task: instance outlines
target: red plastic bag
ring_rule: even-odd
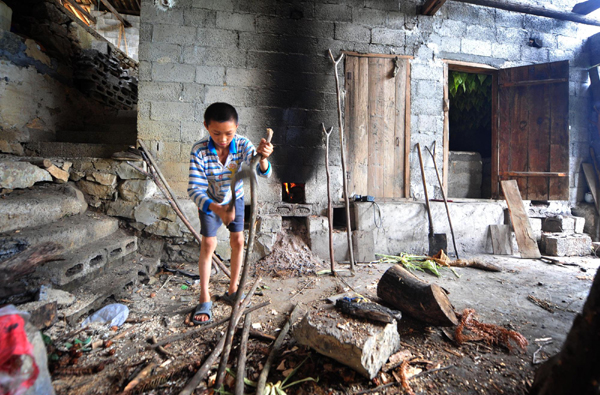
[[[39,370],[33,355],[33,347],[28,340],[25,330],[25,321],[18,310],[11,306],[0,309],[0,395],[18,395],[23,393],[34,384],[39,374]],[[25,363],[30,357],[31,363]]]

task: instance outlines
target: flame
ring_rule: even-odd
[[[288,183],[284,183],[285,191],[286,189],[286,194],[289,195],[289,185]]]

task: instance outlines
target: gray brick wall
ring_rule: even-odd
[[[589,52],[585,50],[585,29],[581,25],[448,1],[434,17],[417,15],[417,7],[422,2],[378,0],[300,1],[280,2],[273,0],[178,0],[174,8],[165,12],[159,11],[149,2],[142,2],[139,55],[140,59],[140,96],[139,137],[156,143],[157,155],[183,191],[187,177],[186,162],[191,144],[205,135],[202,120],[204,109],[213,101],[228,101],[237,107],[240,115],[240,133],[258,142],[267,126],[275,130],[274,142],[277,148],[273,157],[275,176],[268,185],[277,186],[280,181],[306,182],[318,196],[308,194],[310,202],[325,202],[324,189],[316,186],[324,180],[323,151],[324,141],[319,124],[337,125],[335,90],[332,66],[326,53],[330,48],[337,57],[342,50],[349,51],[406,55],[411,56],[411,144],[431,145],[436,140],[438,145],[438,164],[442,164],[443,110],[443,59],[481,63],[500,68],[567,59],[571,60],[570,92],[571,154],[571,195],[573,199],[582,194],[585,183],[577,181],[581,157],[586,157],[589,140],[589,93],[586,68],[590,65]],[[420,197],[422,192],[418,161],[411,150],[411,192]],[[334,132],[332,143],[332,164],[339,166],[339,136]],[[334,174],[335,197],[341,197],[341,172],[336,166]],[[436,184],[432,161],[426,160],[427,177],[433,191]],[[532,35],[543,40],[544,48],[532,48],[526,44]],[[273,199],[279,192],[270,190],[261,192],[266,199]]]

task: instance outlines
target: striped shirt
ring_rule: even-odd
[[[189,172],[188,195],[204,213],[210,213],[209,205],[214,202],[223,205],[228,204],[231,199],[230,183],[235,172],[241,168],[242,163],[249,165],[256,151],[250,140],[242,136],[236,135],[231,142],[229,154],[224,164],[220,163],[212,138],[208,136],[195,143],[191,151]],[[243,180],[239,180],[235,188],[236,198],[240,198],[244,195]],[[271,176],[271,165],[270,162],[267,171],[263,173],[257,164],[257,171],[260,176],[267,177]]]

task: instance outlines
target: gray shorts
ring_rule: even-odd
[[[220,217],[213,212],[208,214],[199,209],[199,215],[201,226],[201,235],[207,237],[215,237],[218,229],[223,223]],[[236,200],[235,207],[235,218],[227,227],[230,232],[242,232],[244,229],[244,214],[245,210],[244,203],[244,196]]]

